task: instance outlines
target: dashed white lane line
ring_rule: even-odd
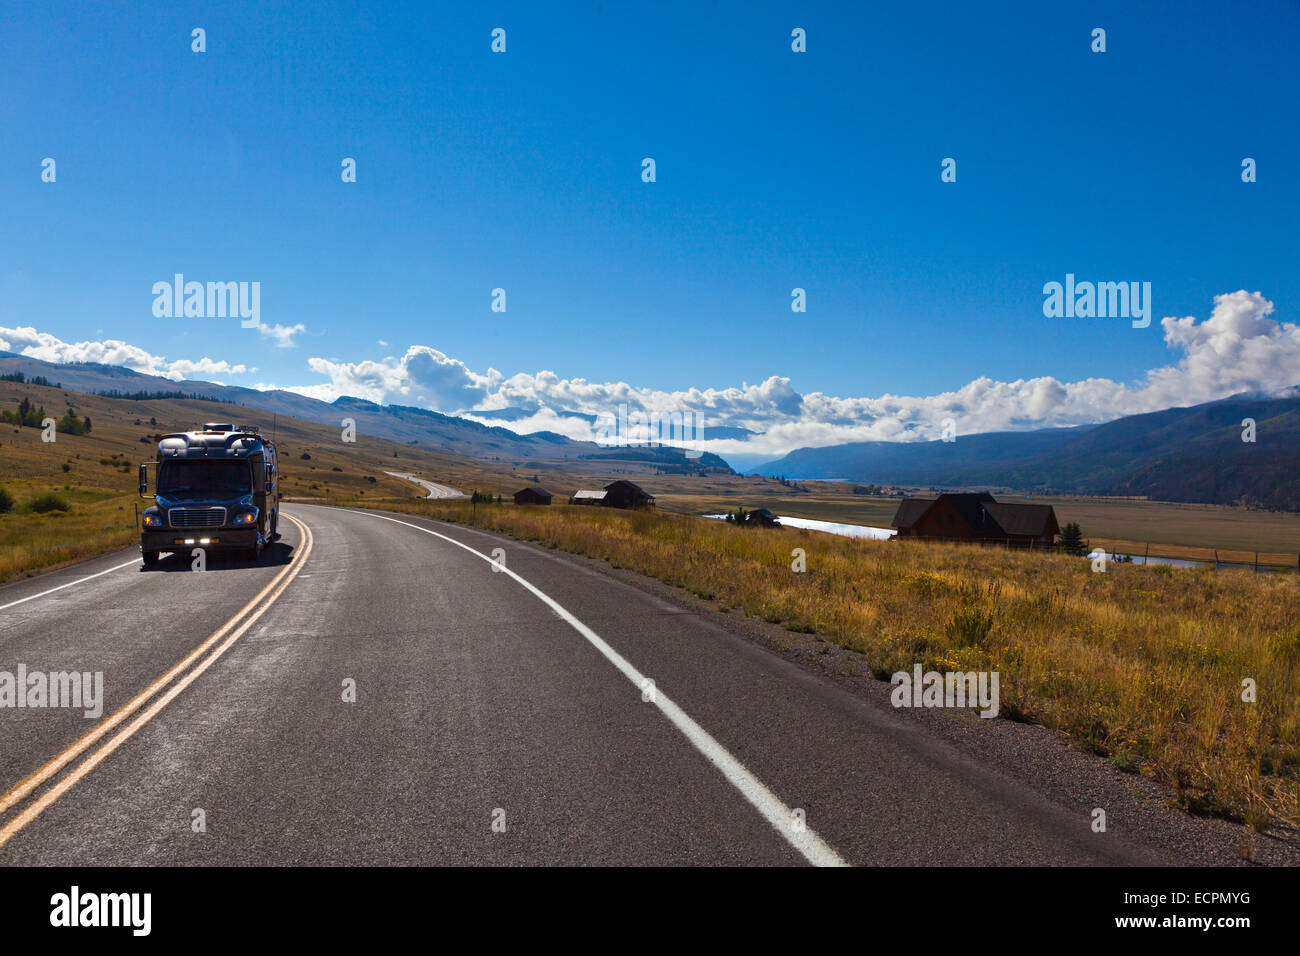
[[[778,833],[811,863],[818,866],[848,866],[846,862],[810,828],[801,824],[797,830],[794,813],[739,761],[661,691],[656,688],[652,701],[697,750],[710,761],[739,792],[750,802]],[[593,631],[556,601],[514,571],[497,563],[490,557],[451,537],[409,522],[370,512],[342,509],[352,513],[393,522],[442,539],[493,565],[538,598],[589,642],[639,690],[647,686],[645,677]]]
[[[33,595],[16,600],[0,606],[1,611],[21,604],[85,582],[123,568],[141,563],[141,559],[137,558],[97,573],[64,584]]]

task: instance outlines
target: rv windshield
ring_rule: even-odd
[[[252,491],[252,473],[248,460],[194,460],[190,461],[166,461],[159,468],[157,487],[158,494],[165,497],[181,500],[216,498],[230,498],[248,494]]]

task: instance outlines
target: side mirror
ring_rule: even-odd
[[[139,467],[139,496],[147,499],[156,497],[147,493],[148,490],[147,463],[142,463]]]

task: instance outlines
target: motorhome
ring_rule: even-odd
[[[145,567],[154,566],[165,552],[190,554],[194,550],[232,553],[241,558],[258,560],[264,547],[278,537],[278,460],[275,445],[259,433],[257,427],[209,422],[197,430],[163,435],[158,444],[158,460],[140,464],[139,495],[155,502],[142,514],[141,549]],[[155,495],[148,494],[148,468],[156,468]]]

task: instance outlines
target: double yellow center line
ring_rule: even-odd
[[[6,814],[89,750],[90,754],[0,828],[0,848],[4,845],[136,733],[215,662],[232,645],[256,623],[300,572],[314,545],[312,532],[304,523],[288,515],[282,515],[299,528],[301,542],[291,562],[246,605],[182,660],[111,715],[97,723],[93,729],[0,797],[0,816]],[[125,727],[101,744],[101,740],[133,716]]]

